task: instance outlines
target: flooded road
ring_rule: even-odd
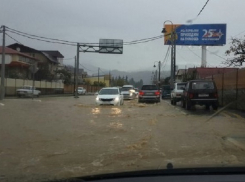
[[[74,177],[86,175],[150,169],[159,169],[166,168],[167,163],[171,162],[175,168],[182,167],[222,166],[239,165],[244,165],[245,157],[243,149],[225,139],[230,136],[243,134],[245,130],[245,119],[233,117],[220,113],[208,122],[206,121],[215,111],[197,111],[201,114],[194,114],[194,111],[188,113],[179,107],[173,107],[166,101],[156,104],[138,104],[136,100],[125,101],[123,106],[95,106],[94,102],[95,96],[81,96],[78,100],[72,97],[60,98],[43,98],[39,100],[19,99],[4,100],[0,106],[0,181],[36,181]]]

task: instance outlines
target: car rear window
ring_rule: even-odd
[[[214,83],[212,82],[192,82],[192,89],[195,89],[193,90],[198,89],[214,89]]]
[[[171,90],[170,86],[168,85],[164,86],[163,85],[163,90]]]
[[[142,88],[142,90],[157,90],[157,86],[155,85],[143,85]]]
[[[177,84],[177,90],[182,90],[180,89],[185,88],[186,84]]]
[[[128,91],[134,88],[130,87],[122,87],[121,91]]]

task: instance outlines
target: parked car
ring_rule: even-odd
[[[152,101],[156,102],[160,102],[160,92],[157,86],[155,85],[143,85],[140,91],[139,92],[138,101],[139,103],[144,102]]]
[[[81,95],[85,95],[86,93],[86,89],[85,89],[82,87],[78,87],[78,94]]]
[[[171,89],[170,85],[163,85],[161,93],[162,95],[162,99],[169,98],[170,98],[171,94]]]
[[[208,109],[209,109],[211,105],[215,111],[218,107],[218,94],[216,85],[214,81],[208,80],[190,80],[192,81],[188,81],[184,90],[182,98],[182,107],[184,107],[188,110],[190,110],[192,106],[197,105],[195,104],[201,105],[205,105],[207,110]]]
[[[96,104],[99,105],[119,105],[117,106],[123,105],[123,96],[124,95],[120,94],[120,91],[118,87],[105,87],[107,88],[102,88],[99,92],[96,98]]]
[[[134,86],[132,85],[124,85],[121,89],[121,94],[123,95],[124,99],[135,99],[136,95],[135,93]]]
[[[41,93],[41,91],[37,90],[35,89],[37,88],[30,86],[26,85],[24,86],[20,89],[17,89],[16,92],[18,97],[31,97],[33,93],[33,96],[39,97]]]
[[[186,82],[182,82],[180,83],[174,83],[174,88],[171,92],[171,104],[176,105],[176,102],[182,101],[181,100],[183,93],[183,91],[186,85]]]

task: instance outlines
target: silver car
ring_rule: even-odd
[[[121,89],[121,94],[123,95],[124,99],[135,99],[136,95],[134,88],[134,86],[132,85],[124,85]]]

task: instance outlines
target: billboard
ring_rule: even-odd
[[[103,53],[116,54],[123,54],[123,40],[119,39],[100,39],[99,42],[99,53]]]
[[[226,43],[226,24],[200,24],[186,25],[176,24],[172,26],[172,24],[165,25],[165,27],[166,32],[164,39],[164,44],[167,45],[171,45],[171,32],[175,32],[176,37],[175,41],[176,45],[188,45],[199,46],[203,45],[212,46],[218,46],[225,45]]]

